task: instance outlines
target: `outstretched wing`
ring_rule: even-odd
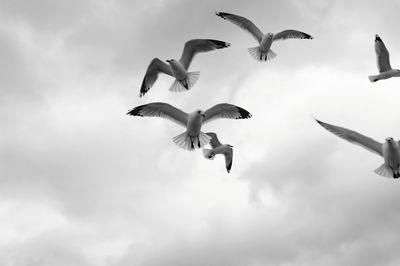
[[[218,118],[237,119],[246,119],[251,117],[252,115],[246,110],[240,107],[231,104],[225,103],[221,103],[223,104],[218,104],[212,107],[205,111],[204,115],[203,124],[210,121]]]
[[[247,31],[260,43],[264,34],[259,30],[255,24],[246,18],[237,15],[221,12],[216,12],[215,14],[220,17],[229,21],[241,28]]]
[[[218,49],[226,48],[230,46],[230,44],[226,42],[217,40],[209,39],[192,39],[194,40],[187,41],[185,44],[180,60],[179,60],[186,70],[188,69],[193,58],[197,53],[206,52]]]
[[[230,148],[224,153],[225,158],[225,162],[227,171],[229,173],[231,169],[232,165],[233,157],[233,150],[234,149]]]
[[[383,42],[379,36],[377,35],[376,34],[375,43],[375,49],[377,60],[377,66],[380,73],[391,70],[392,69],[390,63],[389,57],[389,53]]]
[[[164,63],[164,62],[157,58],[154,58],[151,62],[147,69],[146,73],[141,86],[139,97],[141,97],[145,95],[147,91],[151,88],[157,79],[158,77],[158,73],[161,72],[171,76],[173,76],[173,74],[168,64]]]
[[[126,114],[134,116],[151,117],[160,117],[168,119],[181,125],[186,128],[188,118],[188,114],[180,110],[169,104],[160,102],[155,102],[153,103],[147,104],[135,107]]]
[[[325,123],[316,119],[317,122],[323,127],[332,133],[352,143],[363,147],[368,150],[381,156],[383,156],[382,153],[382,143],[380,143],[370,138],[351,130],[341,127]]]
[[[291,39],[312,39],[314,38],[310,35],[306,33],[300,31],[294,30],[285,30],[278,33],[274,34],[273,39],[273,41]]]
[[[222,145],[218,139],[216,133],[210,132],[205,133],[211,137],[211,139],[210,144],[213,149]]]

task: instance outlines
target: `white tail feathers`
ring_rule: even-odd
[[[169,89],[170,91],[175,92],[180,92],[190,90],[196,83],[199,78],[200,74],[199,70],[195,72],[188,72],[187,75],[186,79],[180,81],[176,79],[175,80]]]
[[[196,148],[201,148],[203,147],[209,143],[211,139],[211,137],[206,134],[202,132],[199,133],[199,136],[195,136],[195,137],[190,136],[185,132],[183,133],[178,135],[173,138],[173,142],[180,147],[186,150],[188,150],[192,151]]]
[[[260,62],[261,62],[273,59],[274,58],[278,55],[270,49],[267,53],[262,53],[259,46],[256,47],[248,48],[248,51],[251,56],[256,60]]]
[[[384,164],[381,165],[381,166],[374,170],[375,173],[381,176],[392,178],[393,177],[393,173],[391,169]]]
[[[211,160],[213,160],[215,156],[215,155],[212,151],[211,149],[203,149],[203,151],[202,151],[205,158]]]
[[[372,76],[368,76],[368,77],[371,83],[372,82],[376,82],[378,79],[378,75],[370,75]]]

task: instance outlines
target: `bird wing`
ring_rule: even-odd
[[[221,12],[216,12],[215,14],[220,17],[229,21],[241,28],[247,31],[260,43],[264,34],[261,32],[255,24],[246,18],[237,15]]]
[[[230,46],[230,44],[226,42],[217,40],[209,39],[192,39],[194,40],[187,41],[185,44],[180,60],[179,60],[186,70],[188,69],[193,58],[197,53],[212,51],[213,50],[225,48]]]
[[[145,95],[147,91],[151,88],[157,79],[158,77],[158,73],[161,72],[171,76],[173,76],[173,74],[168,64],[164,63],[164,62],[157,58],[154,58],[151,62],[148,67],[144,78],[142,84],[140,91],[139,97],[141,97]]]
[[[363,147],[370,151],[379,155],[382,156],[382,146],[383,144],[376,141],[370,138],[356,132],[345,128],[325,123],[316,119],[317,122],[323,127],[332,133],[352,143]]]
[[[273,41],[291,39],[312,39],[314,38],[310,35],[306,33],[300,31],[294,30],[285,30],[278,33],[274,34],[273,39]]]
[[[234,149],[230,148],[224,153],[225,158],[225,162],[227,171],[229,173],[231,169],[232,165],[233,157],[233,150]]]
[[[147,104],[135,107],[126,114],[134,116],[151,117],[160,117],[168,119],[181,125],[186,127],[188,119],[188,114],[180,110],[169,104],[160,102],[156,102]]]
[[[211,139],[210,144],[213,149],[222,145],[218,139],[216,133],[210,132],[205,133],[211,137]]]
[[[389,53],[385,45],[381,39],[378,35],[376,35],[375,42],[375,49],[377,60],[377,66],[380,73],[387,71],[392,69],[390,63],[389,57]]]
[[[203,124],[210,121],[218,118],[239,119],[246,119],[251,117],[252,115],[246,110],[240,107],[231,104],[223,103],[222,104],[218,104],[212,107],[205,111],[204,115]]]

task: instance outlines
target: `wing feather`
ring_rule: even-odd
[[[220,12],[219,12],[214,13],[218,16],[231,22],[244,30],[248,31],[256,40],[260,43],[264,34],[263,33],[255,24],[248,19],[241,16],[236,15],[228,13]]]
[[[375,42],[375,49],[377,60],[377,66],[380,73],[391,70],[392,69],[390,64],[389,53],[385,45],[381,39],[378,35],[376,35]]]
[[[227,171],[229,173],[231,169],[233,160],[233,150],[234,149],[230,148],[224,153],[225,158],[225,162]]]
[[[212,120],[220,118],[235,119],[247,119],[251,117],[252,115],[246,110],[240,107],[231,104],[225,103],[221,103],[223,104],[218,104],[206,110],[204,114],[205,116],[203,120],[203,124]]]
[[[222,145],[218,139],[216,133],[210,132],[205,133],[210,136],[212,138],[210,142],[211,147],[214,149],[217,147],[221,146]]]
[[[153,117],[158,117],[165,118],[179,124],[184,127],[186,127],[188,118],[188,114],[184,112],[169,104],[160,102],[156,102],[147,104],[138,106],[130,110],[127,114],[132,116]]]
[[[312,39],[314,38],[310,35],[306,33],[300,31],[294,30],[285,30],[273,35],[273,41],[291,39]]]
[[[208,39],[192,39],[194,40],[187,41],[185,44],[180,60],[179,60],[187,71],[193,58],[197,53],[206,52],[218,49],[226,48],[230,46],[230,44],[226,42],[218,40]]]
[[[173,74],[168,64],[164,63],[164,62],[157,58],[154,58],[151,62],[148,67],[140,89],[139,97],[140,97],[144,96],[147,92],[153,85],[156,81],[160,72],[168,75],[173,76]]]
[[[341,127],[325,123],[316,119],[317,122],[323,127],[332,133],[352,143],[360,146],[363,147],[368,150],[381,156],[383,156],[382,153],[382,143],[380,143],[372,139],[354,131]]]

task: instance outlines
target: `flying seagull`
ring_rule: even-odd
[[[232,146],[228,144],[221,144],[219,140],[218,139],[216,134],[212,132],[207,132],[206,134],[211,137],[210,144],[212,148],[213,149],[203,149],[203,154],[206,159],[214,160],[215,155],[220,154],[224,155],[226,168],[228,173],[230,172],[232,166],[233,154],[233,146]]]
[[[166,60],[166,63],[157,58],[153,59],[147,69],[140,91],[139,97],[142,97],[153,85],[156,81],[160,72],[176,78],[169,90],[175,92],[185,91],[192,88],[198,80],[200,73],[199,71],[193,72],[188,72],[188,69],[193,58],[197,53],[206,52],[218,49],[229,47],[229,43],[217,40],[207,39],[194,39],[186,42],[180,59],[179,61],[174,59]]]
[[[220,17],[229,21],[241,28],[247,31],[257,40],[260,45],[252,48],[248,48],[250,55],[260,62],[269,60],[275,58],[277,55],[270,48],[273,42],[278,40],[295,39],[313,39],[313,37],[306,33],[295,30],[285,30],[275,34],[271,33],[264,34],[255,24],[246,18],[237,15],[221,12],[216,12],[215,14]]]
[[[210,142],[211,138],[210,136],[200,131],[202,125],[213,120],[218,118],[239,119],[246,119],[252,117],[249,112],[242,108],[231,104],[225,103],[218,104],[205,111],[199,110],[189,113],[184,112],[169,104],[160,102],[156,102],[135,107],[126,114],[134,116],[160,117],[168,119],[186,128],[185,132],[174,137],[173,141],[180,147],[187,150],[193,150],[196,148],[201,148]]]
[[[399,77],[400,75],[400,70],[398,69],[392,69],[390,63],[389,57],[389,53],[382,40],[381,39],[377,33],[375,36],[375,49],[377,61],[377,66],[379,71],[379,75],[372,75],[368,77],[371,82],[375,82],[379,80],[387,79],[393,77]]]
[[[320,121],[316,119],[317,122],[323,127],[332,133],[354,144],[361,146],[370,151],[383,157],[385,162],[379,167],[375,171],[376,174],[387,177],[399,178],[400,176],[399,170],[400,162],[400,150],[399,141],[396,141],[391,137],[386,138],[386,140],[383,144],[361,134],[351,130],[341,127],[333,125],[328,124]]]

